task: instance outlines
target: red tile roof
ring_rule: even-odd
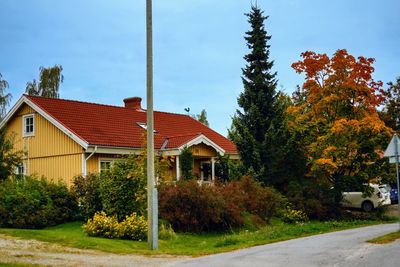
[[[190,134],[177,136],[167,137],[167,141],[165,149],[166,148],[173,148],[180,147],[192,140],[201,135],[203,133],[193,133],[195,134]]]
[[[31,101],[73,133],[91,145],[119,147],[140,148],[145,145],[145,130],[137,123],[146,123],[146,112],[142,110],[137,110],[130,108],[91,103],[60,99],[30,96],[25,96]],[[178,148],[193,139],[202,134],[222,148],[228,153],[237,153],[235,145],[228,139],[189,116],[185,115],[154,111],[154,128],[156,132],[154,136],[155,148],[159,150],[168,138],[167,148]]]

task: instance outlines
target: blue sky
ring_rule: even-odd
[[[122,105],[122,98],[137,96],[144,98],[143,105],[145,107],[145,0],[116,0],[112,1],[96,0],[0,0],[0,72],[9,83],[14,103],[24,91],[26,82],[38,77],[39,66],[63,65],[64,82],[61,86],[60,94],[63,98],[118,105]],[[212,128],[225,135],[231,124],[231,119],[237,107],[236,98],[242,90],[241,69],[245,64],[243,57],[247,51],[243,35],[249,27],[244,13],[249,12],[251,0],[194,0],[190,1],[176,0],[153,0],[154,18],[154,103],[156,110],[184,113],[184,107],[190,107],[191,113],[198,114],[205,107]],[[308,50],[331,54],[338,49],[344,48],[354,55],[376,58],[374,78],[386,83],[400,75],[400,0],[337,0],[333,1],[317,0],[258,0],[258,5],[270,16],[266,23],[266,28],[271,36],[271,57],[275,62],[274,70],[278,72],[279,88],[290,94],[304,79],[290,68],[291,63],[298,60],[301,52]]]

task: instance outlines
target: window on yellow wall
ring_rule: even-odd
[[[99,172],[102,173],[109,171],[110,171],[112,163],[112,160],[100,160],[99,167]]]
[[[15,174],[18,176],[25,176],[26,174],[26,170],[25,163],[20,163],[15,169]]]
[[[27,115],[24,115],[23,118],[23,136],[26,137],[30,136],[34,136],[35,129],[34,124],[35,126],[34,115],[35,114],[31,114]]]

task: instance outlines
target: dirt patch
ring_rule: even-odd
[[[21,240],[9,237],[4,235],[0,235],[0,262],[5,263],[19,263],[40,265],[49,266],[170,266],[178,261],[186,258],[163,255],[159,256],[120,255],[101,252],[93,250],[85,250],[65,247],[58,245],[32,240]]]

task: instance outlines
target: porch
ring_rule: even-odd
[[[193,155],[194,160],[193,169],[193,174],[196,178],[198,180],[202,182],[211,182],[215,181],[216,175],[215,170],[215,166],[216,160],[218,153],[216,149],[203,143],[189,147]],[[174,170],[176,179],[178,182],[181,178],[180,155],[175,155],[175,163]]]

